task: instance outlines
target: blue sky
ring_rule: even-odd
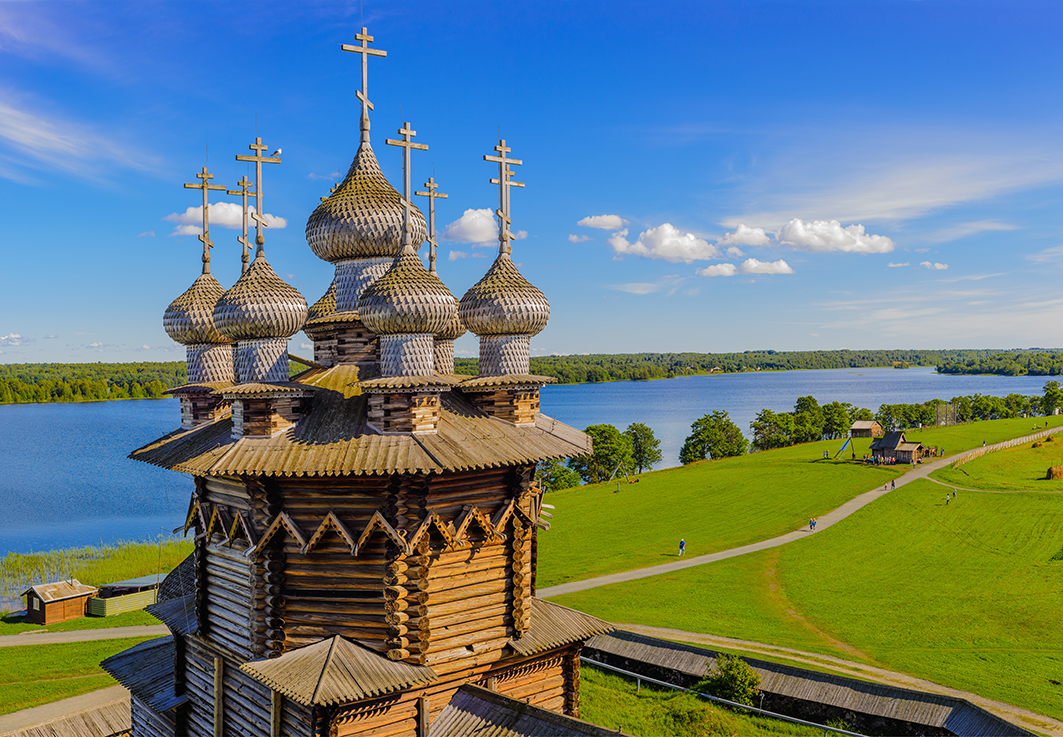
[[[486,210],[496,207],[495,166],[481,161],[502,134],[523,162],[516,175],[527,187],[513,192],[514,261],[552,301],[551,325],[531,343],[535,353],[1063,346],[1063,104],[1059,91],[1063,14],[1054,2],[411,2],[365,2],[364,22],[389,57],[369,60],[373,144],[387,176],[401,188],[401,152],[382,143],[407,119],[430,150],[413,154],[413,180],[418,186],[433,174],[450,199],[439,202],[440,275],[458,297],[485,272],[497,246]],[[358,3],[0,2],[0,362],[178,360],[184,353],[161,330],[162,311],[199,273],[200,244],[193,234],[200,193],[183,189],[208,159],[216,182],[232,187],[248,168],[234,160],[259,133],[270,149],[283,148],[283,165],[265,167],[265,211],[286,226],[268,230],[266,252],[276,270],[313,303],[331,281],[332,266],[315,258],[304,241],[305,219],[351,163],[358,141],[360,58],[339,50],[360,28]],[[238,277],[240,247],[220,208],[212,225],[214,274],[227,287]],[[459,355],[476,355],[474,337],[459,340]],[[311,354],[301,333],[291,340],[292,353]]]

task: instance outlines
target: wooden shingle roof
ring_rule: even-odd
[[[431,683],[438,678],[431,668],[392,660],[338,635],[291,651],[276,658],[252,661],[241,666],[241,670],[265,685],[306,706],[325,706],[357,701]]]
[[[463,471],[566,458],[591,452],[589,436],[539,413],[534,425],[519,427],[478,410],[456,390],[441,395],[441,416],[436,434],[382,434],[367,424],[367,396],[360,393],[356,366],[342,365],[326,369],[312,369],[296,378],[300,385],[314,388],[311,409],[296,425],[274,436],[232,438],[232,417],[227,415],[192,429],[179,429],[133,452],[129,457],[165,468],[195,475],[322,476]]]
[[[175,650],[173,636],[143,642],[102,661],[100,665],[142,702],[160,713],[183,704],[188,697],[174,695],[174,664]]]
[[[559,735],[602,737],[617,735],[615,731],[531,705],[467,683],[458,690],[444,709],[432,722],[429,729],[429,737],[525,737],[555,737]]]
[[[77,597],[90,595],[97,592],[97,588],[83,584],[75,578],[70,580],[32,586],[20,595],[24,596],[33,591],[43,602],[54,602]]]
[[[521,655],[531,655],[613,631],[615,627],[610,623],[579,611],[534,597],[531,600],[530,629],[518,639],[512,639],[508,645]]]

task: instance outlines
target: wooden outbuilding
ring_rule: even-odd
[[[908,441],[904,433],[900,431],[894,431],[886,434],[872,443],[870,447],[873,457],[894,459],[898,463],[906,463],[913,464],[921,459],[924,451],[924,446],[917,441]]]
[[[882,427],[876,420],[859,420],[852,423],[850,430],[850,437],[855,438],[872,438],[881,437],[885,434]]]
[[[111,583],[101,586],[97,595],[90,598],[87,603],[87,613],[91,616],[110,616],[142,609],[149,605],[156,603],[158,590],[162,576],[153,574],[133,579]]]
[[[78,618],[85,616],[87,599],[97,592],[96,588],[82,584],[76,578],[71,580],[34,586],[22,593],[26,598],[26,623],[49,625]]]

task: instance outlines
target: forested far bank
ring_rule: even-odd
[[[31,403],[58,403],[150,398],[161,398],[166,390],[185,383],[187,375],[185,361],[168,362],[62,364],[58,363],[30,364],[0,364],[0,404]]]
[[[705,374],[827,369],[935,366],[941,374],[1063,375],[1063,353],[1036,349],[1025,351],[986,349],[933,350],[748,351],[737,353],[665,353],[603,354],[531,357],[530,372],[555,378],[560,384],[571,384],[662,379]],[[162,397],[167,389],[184,384],[187,375],[184,361],[128,363],[62,363],[0,364],[0,404],[97,401],[117,399]],[[471,358],[457,358],[454,365],[458,373],[476,375],[478,360]],[[291,371],[297,373],[306,367],[293,361]]]
[[[530,367],[532,373],[556,378],[560,384],[594,383],[613,381],[664,379],[702,374],[825,369],[930,366],[940,367],[949,366],[989,365],[997,354],[1020,355],[1026,353],[991,349],[956,349],[952,350],[910,350],[752,351],[733,353],[670,353],[604,354],[532,357]],[[455,362],[456,371],[463,374],[476,375],[477,359],[459,358]],[[1063,372],[1063,353],[1046,354],[1040,351],[1039,355],[1057,356],[1055,374]]]

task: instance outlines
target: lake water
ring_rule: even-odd
[[[153,538],[182,524],[193,485],[190,477],[127,459],[128,452],[180,426],[178,400],[168,399],[72,404],[0,405],[0,554]],[[678,465],[678,452],[693,420],[713,410],[725,410],[744,431],[760,410],[791,411],[796,397],[812,395],[821,402],[842,401],[875,410],[883,403],[914,402],[972,394],[1040,394],[1046,377],[945,376],[928,369],[850,369],[714,375],[645,382],[622,382],[544,387],[542,394],[542,412],[575,427],[607,423],[622,429],[634,421],[649,425],[661,441],[664,467]]]

